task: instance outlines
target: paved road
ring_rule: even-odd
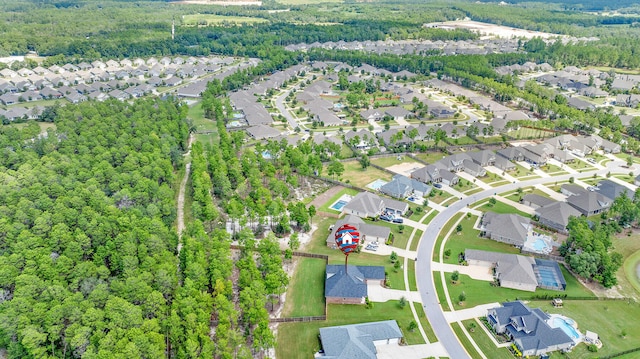
[[[426,315],[438,339],[449,354],[449,358],[465,359],[470,357],[450,327],[439,303],[432,277],[432,265],[431,261],[436,240],[441,229],[448,221],[453,216],[466,206],[499,193],[515,190],[519,187],[526,187],[540,184],[558,182],[567,180],[571,177],[590,177],[595,173],[604,176],[607,172],[616,173],[628,173],[630,169],[619,167],[625,161],[607,162],[607,168],[593,172],[589,172],[578,174],[569,174],[558,176],[528,180],[509,184],[474,194],[455,202],[438,214],[429,224],[420,241],[417,253],[416,274],[418,290],[422,298],[422,302],[425,307]]]
[[[279,112],[284,116],[292,130],[299,126],[298,122],[296,120],[290,113],[287,109],[284,103],[285,98],[289,95],[289,89],[279,96],[275,98],[275,105]]]

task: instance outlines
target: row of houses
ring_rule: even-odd
[[[380,54],[387,53],[400,55],[405,54],[430,54],[436,52],[446,55],[470,54],[512,53],[518,51],[518,43],[516,39],[478,39],[474,40],[443,41],[439,40],[434,41],[428,40],[409,40],[365,41],[358,41],[348,42],[344,41],[332,42],[315,42],[310,44],[302,43],[289,45],[284,48],[288,51],[305,51],[316,48],[342,50],[350,50],[371,52]]]

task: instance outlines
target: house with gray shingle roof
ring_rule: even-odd
[[[607,210],[612,204],[613,200],[597,192],[587,191],[583,193],[578,195],[568,197],[567,202],[570,205],[580,212],[583,215],[588,217],[602,212]]]
[[[393,213],[403,215],[408,209],[408,205],[407,203],[391,199],[381,197],[375,194],[368,192],[360,192],[350,202],[343,207],[343,213],[352,214],[362,218],[372,217],[376,217],[384,211],[393,212]]]
[[[438,183],[442,182],[442,177],[440,174],[440,169],[433,165],[427,165],[427,166],[420,168],[416,170],[411,173],[411,178],[415,179],[419,181],[427,184],[434,183]]]
[[[562,233],[567,233],[567,226],[571,216],[577,217],[581,215],[579,211],[567,203],[565,202],[557,201],[543,206],[536,209],[535,213],[538,218],[538,223],[543,226],[547,227]]]
[[[425,197],[431,192],[431,187],[422,182],[405,176],[400,174],[398,174],[393,177],[391,181],[380,187],[380,192],[395,198],[404,199],[410,196]]]
[[[270,138],[274,138],[282,134],[278,130],[272,127],[261,124],[253,126],[246,129],[246,131],[252,138],[260,140]]]
[[[547,323],[551,318],[550,316],[538,308],[530,309],[527,305],[520,301],[502,303],[502,307],[493,308],[488,310],[487,319],[489,323],[497,333],[502,334],[504,333],[509,336],[523,356],[537,355],[537,356],[560,350],[569,350],[576,345],[572,339],[560,328],[553,328]]]
[[[533,208],[534,209],[548,205],[552,203],[557,202],[547,197],[546,197],[536,194],[527,194],[522,197],[522,202],[523,204]]]
[[[613,181],[609,180],[603,180],[598,183],[597,188],[597,192],[612,200],[614,200],[618,197],[625,194],[628,198],[633,199],[635,192],[629,188],[623,185]]]
[[[381,226],[364,222],[360,217],[353,215],[348,215],[343,218],[335,222],[326,241],[327,246],[336,249],[335,234],[338,229],[345,224],[349,224],[355,227],[358,231],[360,235],[360,244],[365,245],[366,243],[377,242],[385,242],[389,237],[391,232],[389,227]]]
[[[475,265],[493,268],[495,278],[501,287],[534,292],[538,284],[538,280],[534,271],[535,259],[531,257],[513,254],[501,253],[478,250],[467,249],[465,252],[465,259],[469,265]]]
[[[384,321],[320,328],[320,340],[322,344],[323,353],[319,354],[318,358],[331,359],[377,359],[376,345],[399,345],[401,339],[403,335],[395,320]]]
[[[528,233],[532,227],[529,219],[516,214],[500,214],[492,212],[486,212],[483,217],[482,220],[481,234],[493,240],[513,245],[521,248],[527,240]]]
[[[396,107],[389,108],[384,111],[384,115],[387,115],[391,117],[396,121],[400,120],[401,121],[413,116],[413,113],[400,106],[396,106]]]
[[[325,298],[327,303],[346,304],[364,304],[367,296],[367,287],[368,283],[378,283],[382,285],[385,279],[385,273],[384,266],[348,266],[345,273],[345,265],[340,264],[338,265],[326,265],[325,290]]]
[[[496,155],[493,151],[487,150],[481,150],[483,151],[467,152],[468,156],[477,164],[481,166],[494,166],[496,159]]]

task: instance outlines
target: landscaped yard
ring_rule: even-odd
[[[387,320],[396,320],[404,334],[408,344],[423,344],[424,342],[419,331],[409,332],[408,327],[413,318],[412,312],[408,306],[403,309],[398,305],[398,301],[390,301],[382,303],[374,303],[373,309],[366,309],[364,305],[344,305],[328,304],[327,321],[288,323],[283,323],[278,326],[277,342],[285,344],[276,347],[276,358],[305,359],[311,358],[320,349],[319,334],[319,328],[341,325],[371,322]]]
[[[640,298],[640,282],[636,270],[637,266],[640,262],[640,234],[637,233],[629,236],[623,233],[620,236],[613,239],[613,245],[616,251],[622,254],[624,262],[623,266],[617,273],[618,284],[620,293],[628,297]]]
[[[450,277],[451,273],[444,273],[447,280],[447,288],[455,310],[470,308],[482,304],[486,304],[494,302],[512,301],[518,299],[523,299],[530,298],[535,295],[565,296],[565,294],[570,297],[596,297],[593,293],[581,284],[562,266],[561,267],[563,274],[567,283],[566,291],[558,291],[538,289],[534,292],[523,291],[507,288],[491,286],[491,282],[471,279],[468,275],[460,274],[457,284],[451,284]],[[459,306],[458,297],[462,291],[466,292],[466,300]]]
[[[463,252],[467,249],[475,249],[482,250],[505,253],[520,253],[519,249],[510,245],[479,236],[480,231],[473,229],[473,226],[476,222],[478,216],[473,216],[468,219],[465,216],[460,223],[462,226],[462,231],[459,235],[454,231],[450,237],[447,240],[444,246],[445,250],[451,249],[451,254],[448,258],[444,258],[444,263],[458,264],[458,257],[459,253]]]
[[[437,271],[433,271],[432,273],[434,282],[434,286],[435,286],[438,298],[438,301],[444,311],[448,311],[452,310],[448,306],[446,298],[445,291],[441,278],[441,272]]]
[[[434,250],[432,254],[432,259],[435,261],[439,261],[439,254],[440,248],[448,232],[452,229],[454,225],[463,215],[463,213],[458,213],[449,220],[440,231],[438,237],[434,246]]]
[[[453,195],[443,190],[435,189],[431,192],[436,194],[433,197],[429,197],[429,201],[439,204],[452,197]]]
[[[534,187],[528,187],[523,189],[522,193],[519,194],[517,191],[513,192],[505,197],[506,198],[516,202],[519,202],[521,198],[528,194],[534,194],[539,195],[546,198],[551,198],[547,193],[538,189]]]
[[[430,152],[426,153],[419,153],[414,156],[430,164],[432,164],[438,161],[444,159],[442,158],[446,156],[444,153],[440,152]]]
[[[633,184],[634,184],[635,180],[635,176],[630,176],[627,174],[616,174],[618,175],[613,175],[617,178],[628,183]]]
[[[540,167],[540,169],[549,174],[556,175],[560,175],[569,173],[567,171],[557,166],[550,164],[546,164]]]
[[[344,168],[344,172],[341,177],[343,181],[349,180],[349,183],[358,187],[365,188],[370,183],[377,179],[381,179],[387,182],[391,180],[392,176],[391,174],[371,166],[367,167],[366,169],[362,169],[362,167],[357,160],[351,161],[343,162]],[[326,165],[322,172],[326,175],[327,171]]]
[[[480,354],[477,351],[474,347],[471,342],[464,333],[460,325],[456,322],[450,324],[454,332],[466,350],[473,359],[481,358]]]
[[[317,316],[324,315],[324,290],[325,262],[323,259],[300,257],[294,257],[297,262],[295,273],[292,278],[288,287],[286,299],[282,315],[284,317]]]
[[[339,214],[341,212],[328,207],[332,206],[342,195],[347,194],[353,196],[357,195],[360,192],[356,190],[348,188],[345,188],[341,190],[331,198],[325,203],[316,209],[319,211],[323,211],[322,212]]]
[[[524,217],[529,218],[532,216],[515,208],[509,205],[499,201],[496,201],[496,203],[492,205],[488,202],[477,208],[479,210],[483,212],[493,212],[503,214],[518,214]]]
[[[438,340],[433,329],[427,319],[423,308],[421,303],[414,303],[416,311],[426,335],[427,335],[427,339],[432,343],[437,342]]]
[[[478,322],[474,319],[470,319],[462,322],[465,327],[478,346],[482,351],[486,355],[492,359],[513,359],[514,357],[511,353],[507,348],[498,348],[487,334],[482,327],[484,324]],[[471,332],[470,326],[472,322],[476,326]]]
[[[579,171],[586,170],[595,169],[594,167],[583,161],[578,159],[576,159],[576,160],[570,163],[564,164],[575,170],[581,170]]]
[[[568,355],[573,359],[587,359],[609,355],[638,347],[640,342],[640,321],[636,319],[640,317],[640,304],[636,302],[618,301],[571,301],[565,300],[562,308],[554,308],[549,301],[533,301],[528,305],[532,308],[540,308],[545,312],[562,314],[576,321],[580,332],[584,334],[586,330],[597,332],[603,344],[602,348],[598,350],[597,354],[589,352],[584,344],[579,345]],[[637,358],[639,353],[634,354],[625,358]],[[553,358],[565,358],[559,354],[554,354]],[[624,329],[626,336],[621,335]]]

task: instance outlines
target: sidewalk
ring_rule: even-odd
[[[559,201],[565,201],[567,197],[564,195],[558,192],[552,190],[546,186],[544,185],[538,184],[534,186],[534,187],[544,192],[549,195],[552,199]]]

